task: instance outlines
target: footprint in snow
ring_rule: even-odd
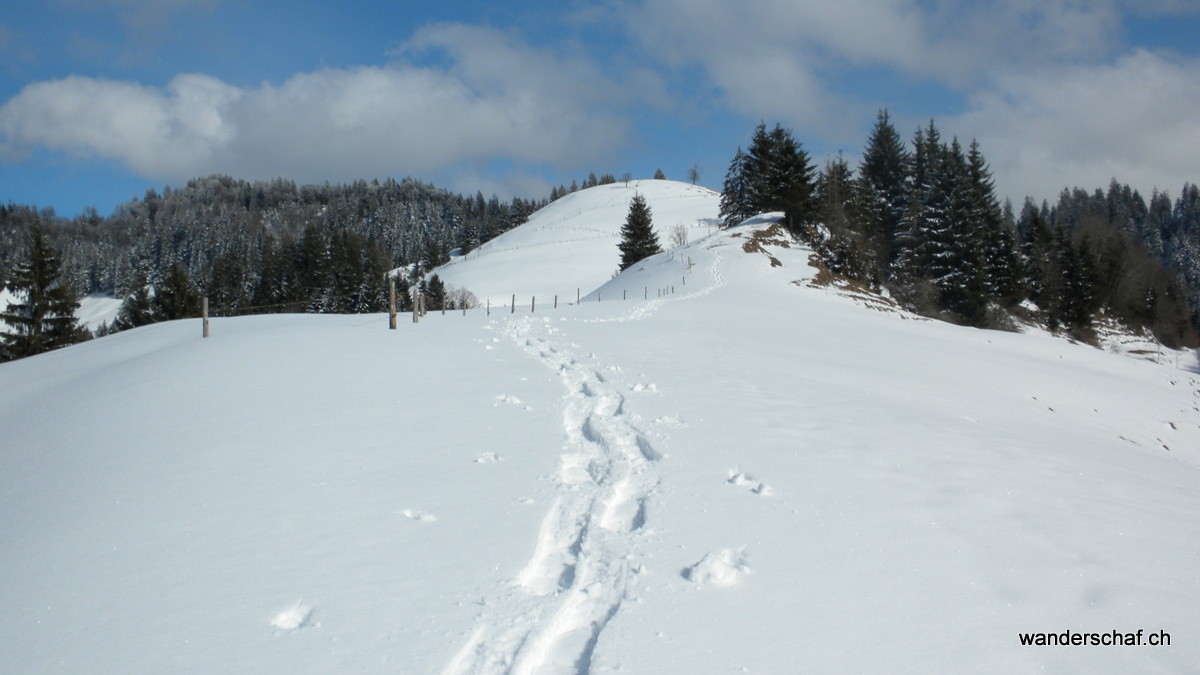
[[[728,477],[725,483],[746,489],[754,494],[768,496],[773,492],[770,486],[763,482],[758,480],[751,475],[732,468],[728,473]]]
[[[750,572],[744,547],[740,549],[725,549],[719,552],[706,554],[700,561],[684,569],[680,574],[683,578],[700,586],[730,587],[738,584],[742,577]]]
[[[418,510],[412,509],[406,509],[401,512],[405,517],[413,520],[427,522],[437,521],[437,517],[432,514]]]
[[[314,608],[300,600],[293,605],[278,612],[270,622],[270,626],[275,629],[277,634],[283,632],[291,632],[310,625],[310,621]]]

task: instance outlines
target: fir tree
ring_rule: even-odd
[[[112,325],[113,331],[121,331],[152,323],[156,320],[153,304],[146,279],[144,275],[140,275],[137,279],[131,292],[125,296],[120,309]]]
[[[618,247],[621,253],[620,270],[626,269],[635,263],[649,256],[662,251],[658,238],[653,229],[651,211],[644,198],[639,194],[635,194],[631,201],[627,219],[621,230],[622,239]]]
[[[739,146],[728,168],[720,200],[719,214],[723,227],[731,227],[740,223],[754,214],[754,198],[750,191],[749,174],[750,167],[748,158]]]
[[[795,235],[800,235],[803,227],[811,222],[814,216],[813,197],[813,179],[814,169],[807,154],[793,137],[790,131],[777,124],[768,132],[764,124],[760,124],[756,129],[748,152],[748,190],[753,213],[783,211],[785,218],[785,226]]]
[[[8,304],[0,319],[9,326],[9,330],[0,333],[0,361],[26,357],[86,340],[91,336],[79,323],[75,316],[79,303],[76,294],[63,283],[61,258],[58,253],[47,241],[40,227],[36,225],[29,230],[29,243],[25,259],[17,261],[7,282],[8,288],[19,298]]]
[[[860,176],[865,183],[880,215],[878,239],[881,245],[880,259],[890,262],[893,244],[905,212],[906,184],[910,159],[898,132],[892,124],[887,110],[883,109],[879,113],[863,154],[859,170]]]
[[[666,177],[663,171],[660,168],[655,171],[653,178],[657,180],[665,180]]]
[[[433,274],[428,280],[424,287],[424,291],[426,299],[426,307],[427,311],[435,311],[445,309],[447,299],[446,288],[444,283],[437,274]]]
[[[171,320],[198,316],[200,308],[200,294],[182,264],[177,263],[171,267],[166,278],[160,285],[156,286],[154,300],[155,315],[162,320]]]

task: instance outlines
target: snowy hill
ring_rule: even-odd
[[[1188,671],[1200,662],[1200,576],[1200,378],[1194,370],[1139,361],[1045,336],[973,330],[920,319],[872,298],[817,283],[806,251],[765,234],[766,220],[694,240],[683,249],[653,257],[609,281],[616,240],[570,241],[583,229],[564,215],[559,227],[511,231],[512,248],[479,254],[501,278],[476,293],[542,292],[575,274],[558,256],[594,259],[597,291],[577,307],[439,316],[389,332],[385,316],[276,316],[215,319],[207,341],[195,321],[160,323],[0,367],[0,672],[762,672]],[[1171,635],[1171,646],[1036,647],[1020,645],[1019,632],[1111,632]],[[618,214],[626,193],[609,185]],[[544,268],[533,249],[555,252]]]
[[[122,303],[121,299],[105,295],[88,295],[80,298],[80,307],[76,314],[81,323],[90,330],[94,331],[104,324],[111,324],[119,312]],[[7,289],[0,288],[0,310],[6,308],[9,303],[16,300],[16,296]],[[7,325],[0,322],[0,327]]]
[[[678,225],[685,228],[690,242],[707,235],[715,229],[720,196],[708,188],[667,180],[637,180],[597,186],[564,196],[532,215],[528,222],[485,243],[465,256],[456,258],[434,271],[449,285],[470,290],[483,302],[491,300],[493,306],[508,305],[515,293],[519,304],[529,305],[535,295],[544,304],[551,304],[553,295],[558,295],[561,302],[575,302],[577,289],[584,295],[614,276],[620,257],[617,247],[632,197],[640,193],[650,206],[655,229],[663,250],[671,249],[672,233]]]

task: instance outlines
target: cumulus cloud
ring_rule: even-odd
[[[751,116],[771,116],[813,131],[830,131],[852,110],[869,113],[877,102],[857,102],[837,94],[837,78],[854,78],[853,68],[879,68],[911,81],[937,83],[962,91],[990,80],[998,71],[1022,69],[1048,60],[1097,58],[1111,49],[1121,28],[1117,0],[990,0],[973,3],[926,2],[919,0],[847,0],[800,2],[789,0],[649,0],[619,5],[618,13],[643,49],[669,67],[699,66],[735,110]]]
[[[378,175],[430,174],[462,164],[496,159],[567,166],[605,155],[625,140],[625,123],[613,101],[620,89],[585,59],[533,49],[504,32],[447,23],[422,29],[400,52],[398,61],[386,66],[320,70],[296,75],[281,84],[242,89],[205,75],[177,75],[165,89],[79,76],[30,85],[0,108],[0,141],[10,153],[39,147],[118,160],[146,178],[177,181],[200,174],[222,172],[252,178],[286,176],[305,181],[341,180]]]
[[[978,137],[996,172],[999,187],[1018,203],[1025,195],[1052,199],[1062,186],[1103,187],[1113,178],[1142,190],[1147,196],[1154,187],[1177,194],[1183,183],[1200,181],[1200,69],[1200,60],[1138,50],[1107,64],[1061,66],[1029,75],[1002,77],[995,87],[972,97],[968,112],[947,122],[947,128]]]

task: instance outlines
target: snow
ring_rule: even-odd
[[[80,307],[75,316],[90,330],[94,331],[104,324],[111,324],[118,314],[123,300],[107,295],[93,294],[80,297]],[[8,289],[0,288],[0,309],[6,308],[10,302],[15,302],[19,298]],[[0,322],[0,327],[5,326],[4,322]]]
[[[1200,579],[1194,562],[1200,534],[1200,381],[1194,361],[1153,363],[1041,335],[983,331],[927,321],[813,281],[805,248],[746,245],[770,218],[701,238],[608,279],[618,255],[613,241],[536,244],[574,227],[564,216],[561,228],[508,234],[577,260],[538,266],[530,250],[522,268],[500,254],[458,263],[463,276],[536,291],[593,280],[581,305],[430,316],[388,332],[386,315],[215,318],[207,341],[194,320],[143,327],[0,367],[0,672],[564,672],[1031,671],[1187,671],[1200,661]],[[1170,647],[1022,647],[1018,632],[1170,632]],[[571,194],[582,219],[615,201],[620,184]]]
[[[470,290],[484,303],[511,308],[513,294],[517,305],[528,309],[534,296],[542,306],[550,306],[556,294],[561,304],[575,301],[577,291],[584,295],[616,274],[620,255],[614,255],[633,195],[642,194],[651,209],[654,226],[663,250],[670,250],[673,229],[684,225],[690,242],[711,233],[716,227],[720,194],[700,186],[668,180],[636,180],[602,185],[566,195],[532,215],[527,223],[507,232],[434,270],[447,285]]]

